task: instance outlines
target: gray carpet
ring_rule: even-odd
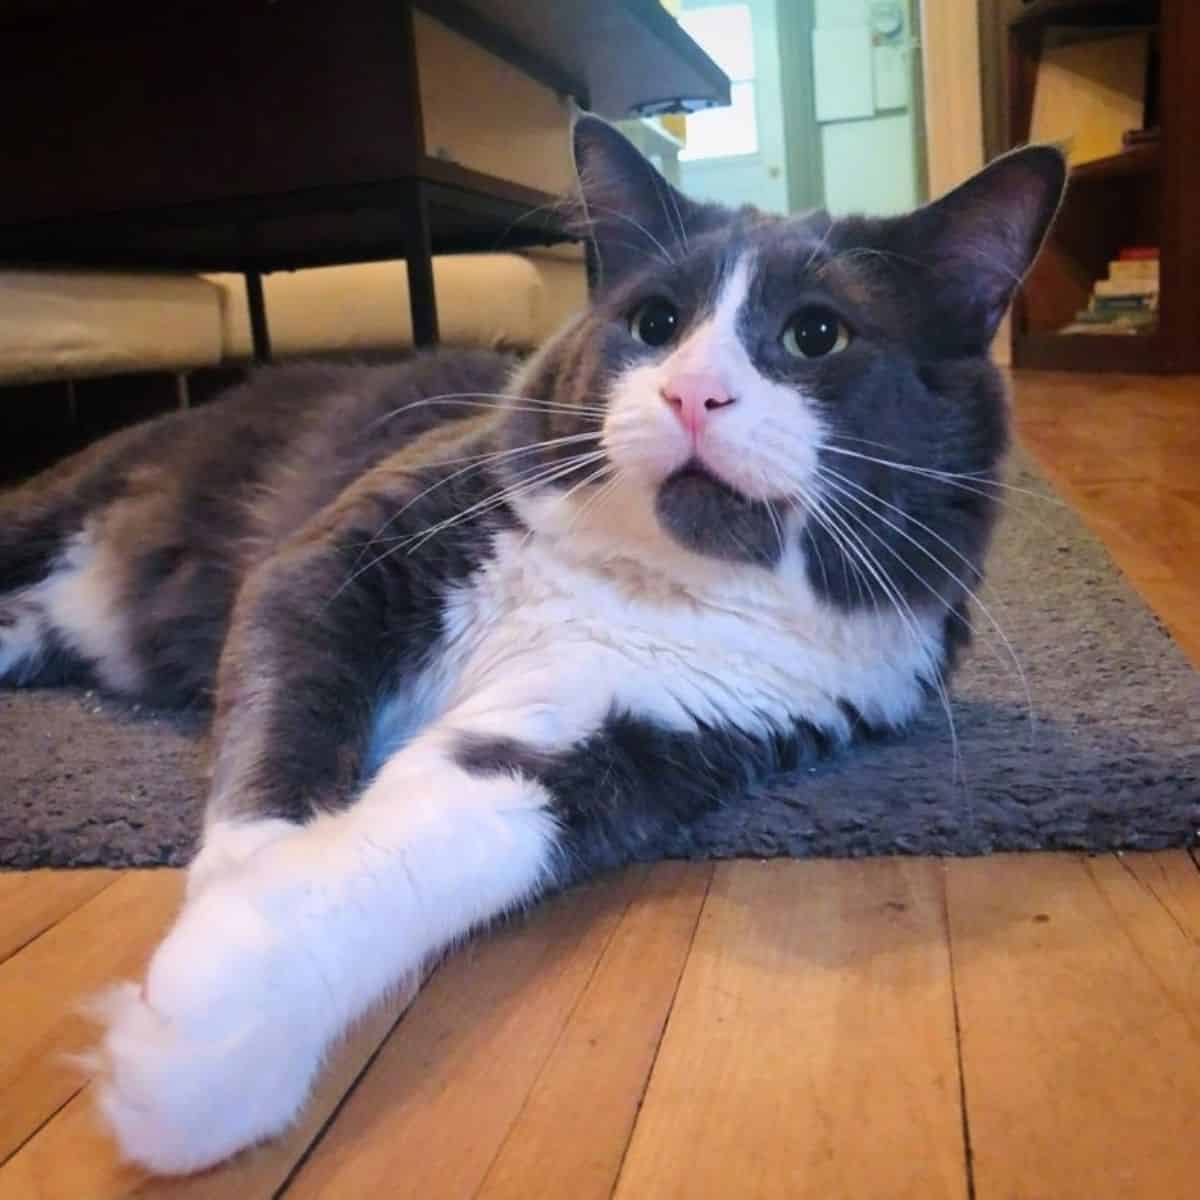
[[[905,740],[871,746],[730,803],[677,837],[674,856],[850,856],[893,853],[976,854],[995,850],[1157,848],[1193,844],[1200,833],[1200,677],[1118,572],[1101,546],[1064,506],[1014,494],[991,562],[988,601],[1026,670],[1034,718],[1008,654],[981,618],[975,647],[957,678],[953,710],[958,742],[957,765],[945,713],[935,706]],[[200,823],[204,775],[203,732],[197,721],[137,711],[89,692],[0,692],[0,866],[182,864],[190,857]],[[1048,487],[1020,465],[1011,481],[1052,497]]]

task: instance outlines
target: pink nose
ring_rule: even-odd
[[[714,411],[731,406],[735,401],[717,375],[711,372],[696,372],[677,375],[663,387],[661,393],[665,402],[673,409],[686,429],[694,433],[701,429]]]

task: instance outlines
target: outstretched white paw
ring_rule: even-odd
[[[320,1062],[323,1047],[313,1019],[313,995],[295,995],[303,986],[303,950],[285,943],[266,917],[235,888],[216,883],[187,906],[173,931],[155,954],[142,990],[129,983],[112,990],[100,1004],[107,1029],[96,1058],[101,1075],[97,1100],[126,1158],[159,1173],[174,1174],[199,1170],[284,1129],[298,1115]]]
[[[213,824],[205,832],[201,849],[188,867],[187,876],[187,894],[190,899],[217,880],[228,876],[236,871],[262,849],[301,831],[302,827],[282,819],[273,818],[248,821],[223,821]]]

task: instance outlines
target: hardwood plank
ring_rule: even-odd
[[[1200,1132],[1200,951],[1155,895],[1114,857],[1044,856],[1008,856],[948,863],[948,907],[961,1028],[961,1045],[976,1194],[981,1199],[1016,1196],[1026,1200],[1111,1200],[1136,1196],[1172,1200],[1196,1195],[1195,1149]]]
[[[615,1194],[626,1199],[713,1196],[804,1198],[861,1197],[964,1198],[967,1186],[955,1044],[955,1024],[940,864],[927,860],[884,859],[875,861],[735,863],[718,866]]]
[[[1200,869],[1188,851],[1177,850],[1151,853],[1128,854],[1121,856],[1120,862],[1159,902],[1188,936],[1200,945]]]
[[[98,869],[74,870],[68,871],[39,869],[28,871],[0,872],[0,963],[6,959],[40,934],[114,882],[121,875],[118,871]]]
[[[78,1013],[78,1004],[95,990],[118,979],[139,974],[175,912],[183,893],[182,871],[131,871],[0,965],[0,1027],[5,1031],[0,1050],[0,1163],[5,1159],[79,1089],[83,1081],[79,1071],[62,1060],[64,1054],[85,1050],[95,1036],[94,1028]]]
[[[483,1183],[475,1200],[607,1200],[612,1191],[686,960],[713,870],[711,864],[667,863],[653,867],[645,888],[630,905]]]
[[[1013,374],[1017,433],[1049,478],[1103,542],[1135,588],[1164,621],[1184,651],[1200,667],[1200,608],[1194,601],[1200,593],[1200,484],[1195,465],[1200,456],[1200,423],[1194,418],[1200,391],[1195,378],[1156,379],[1134,376],[1099,376],[1019,371]]]
[[[437,1197],[441,1200],[474,1196],[644,877],[644,869],[634,869],[602,883],[577,889],[545,904],[531,915],[468,946],[442,966],[378,1056],[286,1193],[288,1200],[317,1196]]]
[[[396,996],[364,1019],[333,1055],[303,1116],[283,1137],[241,1154],[224,1166],[193,1176],[175,1179],[157,1178],[119,1160],[114,1143],[102,1128],[88,1089],[78,1094],[0,1169],[0,1195],[9,1200],[119,1200],[229,1200],[266,1200],[275,1195],[313,1140],[320,1132],[416,992],[414,988]]]

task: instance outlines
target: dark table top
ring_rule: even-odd
[[[552,196],[427,156],[416,123],[416,69],[405,0],[345,0],[332,10],[324,0],[120,0],[98,7],[89,0],[8,0],[0,14],[7,63],[0,75],[0,104],[11,116],[0,130],[0,153],[10,185],[0,191],[0,258],[10,262],[219,270],[272,270],[404,256],[415,185],[423,189],[434,252],[479,251],[561,240]],[[536,79],[613,118],[639,105],[685,96],[707,103],[728,103],[729,81],[656,0],[415,0],[415,5]]]

